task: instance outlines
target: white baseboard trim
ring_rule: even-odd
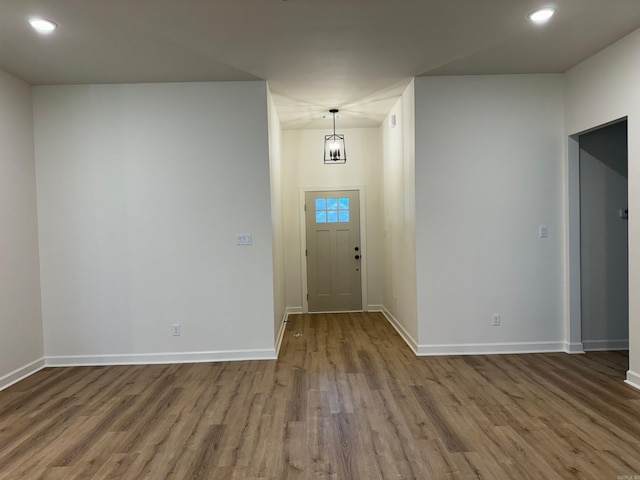
[[[276,359],[279,355],[280,350],[285,332],[289,313],[288,309],[286,309],[283,316],[279,330],[277,335],[275,347]]]
[[[618,339],[616,340],[583,340],[584,350],[587,351],[600,351],[623,350],[629,350],[629,339]]]
[[[474,355],[515,354],[560,352],[567,351],[567,345],[563,342],[532,342],[508,343],[464,344],[424,345],[419,345],[416,341],[386,308],[382,305],[382,312],[389,322],[417,356]],[[581,348],[582,344],[572,344],[575,345],[573,353],[578,353],[577,347]]]
[[[240,350],[193,352],[161,353],[137,354],[84,355],[56,356],[45,357],[45,366],[50,367],[85,366],[128,365],[159,364],[202,363],[254,360],[273,360],[277,359],[275,347],[268,349]]]
[[[383,306],[381,306],[381,311],[383,314],[405,342],[411,349],[414,353],[414,354],[418,355],[417,342],[398,320]]]
[[[565,342],[564,347],[564,352],[568,354],[584,354],[585,352],[584,346],[582,342]]]
[[[564,352],[564,342],[523,342],[521,343],[497,343],[475,344],[418,345],[417,352],[417,356],[434,356],[457,355],[484,355],[507,354],[543,353],[556,352]]]
[[[45,368],[45,359],[43,357],[0,377],[0,391],[1,391],[37,372]]]
[[[303,311],[303,307],[299,306],[295,306],[297,307],[287,307],[286,310],[286,314],[289,315],[296,314],[300,314],[304,313]]]
[[[635,388],[640,390],[640,374],[629,370],[627,372],[627,377],[625,381],[627,384]]]
[[[367,306],[367,312],[380,312],[384,313],[385,309],[383,305],[372,304]]]

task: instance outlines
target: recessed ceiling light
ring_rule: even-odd
[[[29,24],[39,33],[44,35],[49,34],[57,28],[57,24],[49,20],[43,18],[37,17],[29,17],[28,20]]]
[[[555,13],[557,9],[550,7],[547,7],[539,9],[533,11],[533,12],[529,13],[528,18],[533,22],[537,24],[543,24],[547,22]]]

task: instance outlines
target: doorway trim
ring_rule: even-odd
[[[303,313],[308,313],[308,306],[307,293],[308,289],[307,280],[307,261],[305,253],[306,245],[305,196],[307,192],[320,192],[343,191],[347,190],[358,191],[360,206],[360,243],[363,254],[363,262],[361,262],[361,285],[362,311],[368,311],[367,282],[367,258],[368,252],[366,242],[366,198],[364,185],[350,186],[342,186],[320,187],[304,186],[299,189],[300,206],[299,210],[300,220],[300,251],[301,273],[302,286],[301,290],[302,296],[302,309]]]
[[[580,218],[580,202],[579,133],[568,136],[568,146],[567,179],[568,183],[567,196],[567,232],[566,239],[568,255],[566,294],[568,299],[567,306],[567,321],[565,337],[565,353],[578,354],[585,353],[582,342],[581,299],[581,268],[580,261],[581,257]]]
[[[580,153],[579,136],[626,120],[628,120],[628,115],[568,136],[567,151],[567,192],[566,201],[567,208],[566,239],[567,257],[566,276],[567,280],[565,290],[567,301],[566,310],[565,352],[572,354],[585,353],[582,341],[582,314],[581,310],[582,300],[581,272],[580,191]]]

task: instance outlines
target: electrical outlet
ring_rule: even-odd
[[[492,326],[500,326],[501,324],[501,318],[500,314],[493,314],[492,317]]]
[[[252,234],[248,233],[240,233],[236,234],[236,245],[252,245]]]
[[[173,324],[172,327],[172,332],[173,336],[180,336],[181,334],[181,328],[180,324]]]

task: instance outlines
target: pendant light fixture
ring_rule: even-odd
[[[328,111],[333,115],[333,135],[325,135],[324,148],[324,164],[346,164],[346,154],[344,138],[344,134],[336,134],[335,127],[336,114],[340,110],[336,109],[332,109]]]

